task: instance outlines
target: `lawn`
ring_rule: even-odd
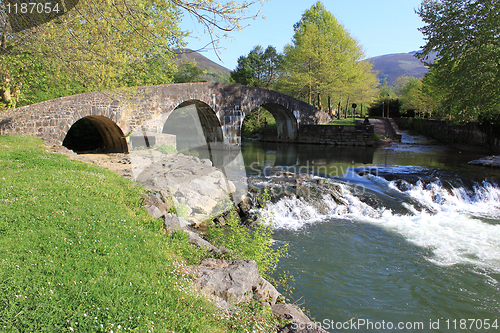
[[[359,124],[356,120],[352,118],[348,118],[344,119],[340,118],[342,119],[336,119],[328,123],[327,125],[341,125],[348,126],[357,125]]]
[[[260,324],[264,333],[269,328],[244,311],[232,316],[221,315],[211,303],[193,291],[192,280],[182,273],[184,265],[196,263],[209,254],[187,244],[181,234],[166,235],[160,219],[151,219],[140,206],[145,191],[133,183],[103,168],[71,160],[62,155],[48,153],[44,144],[37,138],[16,136],[0,136],[0,331],[5,332],[118,332],[123,331],[150,332],[228,332],[261,331],[255,328]]]

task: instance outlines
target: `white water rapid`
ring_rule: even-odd
[[[432,254],[427,259],[438,265],[447,266],[458,264],[470,264],[476,267],[500,272],[500,188],[496,185],[485,182],[468,190],[462,187],[447,189],[438,180],[427,184],[419,181],[415,184],[406,183],[398,188],[397,182],[368,174],[365,179],[377,184],[405,199],[400,203],[408,213],[396,213],[383,205],[374,208],[362,201],[363,197],[354,194],[353,184],[340,184],[345,204],[337,204],[330,196],[325,196],[319,202],[311,203],[298,198],[286,197],[260,211],[262,215],[278,229],[298,230],[315,223],[333,223],[337,219],[349,220],[355,223],[370,223],[401,235],[408,241],[416,245],[430,250]]]

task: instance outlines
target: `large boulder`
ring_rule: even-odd
[[[239,260],[234,261],[230,260],[212,259],[202,260],[200,266],[191,266],[190,271],[196,278],[195,282],[198,289],[207,296],[214,296],[222,299],[229,304],[236,305],[243,302],[247,302],[253,299],[270,305],[274,305],[281,294],[276,289],[274,286],[260,276],[256,262],[252,260],[245,261]],[[209,247],[212,245],[207,245],[207,249],[214,250]]]
[[[203,294],[210,295],[214,295],[219,297],[231,304],[235,305],[240,303],[249,301],[251,297],[254,288],[259,284],[260,278],[257,264],[254,260],[242,261],[238,261],[214,259],[204,259],[199,266],[192,267],[192,271],[196,277],[196,285]]]
[[[327,333],[320,325],[313,322],[304,314],[302,310],[296,306],[291,304],[276,304],[272,306],[273,313],[282,319],[286,319],[291,320],[291,323],[279,329],[277,333]]]
[[[223,213],[231,208],[231,197],[236,190],[234,183],[226,177],[220,169],[213,167],[209,160],[202,160],[195,157],[180,154],[172,155],[164,155],[154,151],[144,152],[131,152],[135,180],[140,183],[146,188],[161,193],[162,198],[165,194],[172,194],[172,202],[175,207],[187,212],[185,219],[196,226],[207,220]],[[150,198],[149,206],[155,206],[164,214],[164,209],[157,204],[155,199]],[[154,208],[148,207],[152,214],[159,214]],[[164,206],[171,200],[163,199]],[[165,207],[167,211],[171,207]]]

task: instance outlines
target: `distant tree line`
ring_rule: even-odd
[[[360,46],[325,8],[320,1],[304,12],[300,21],[295,24],[292,42],[279,54],[271,45],[265,50],[258,45],[246,56],[239,57],[237,69],[231,74],[232,79],[243,84],[274,89],[316,105],[326,111],[334,111],[338,115],[346,115],[351,103],[369,105],[371,116],[406,116],[445,119],[457,122],[478,121],[482,123],[500,123],[500,7],[497,0],[423,0],[417,12],[426,25],[420,29],[428,42],[417,55],[424,63],[432,52],[438,53],[434,63],[426,63],[430,71],[421,79],[405,76],[398,78],[393,86],[377,82],[370,63],[360,60],[364,57]]]

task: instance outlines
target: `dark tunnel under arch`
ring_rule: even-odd
[[[80,153],[84,152],[107,153],[128,153],[128,146],[122,131],[115,122],[108,118],[103,116],[87,116],[80,119],[73,124],[67,133],[63,141],[63,146],[76,152]]]

